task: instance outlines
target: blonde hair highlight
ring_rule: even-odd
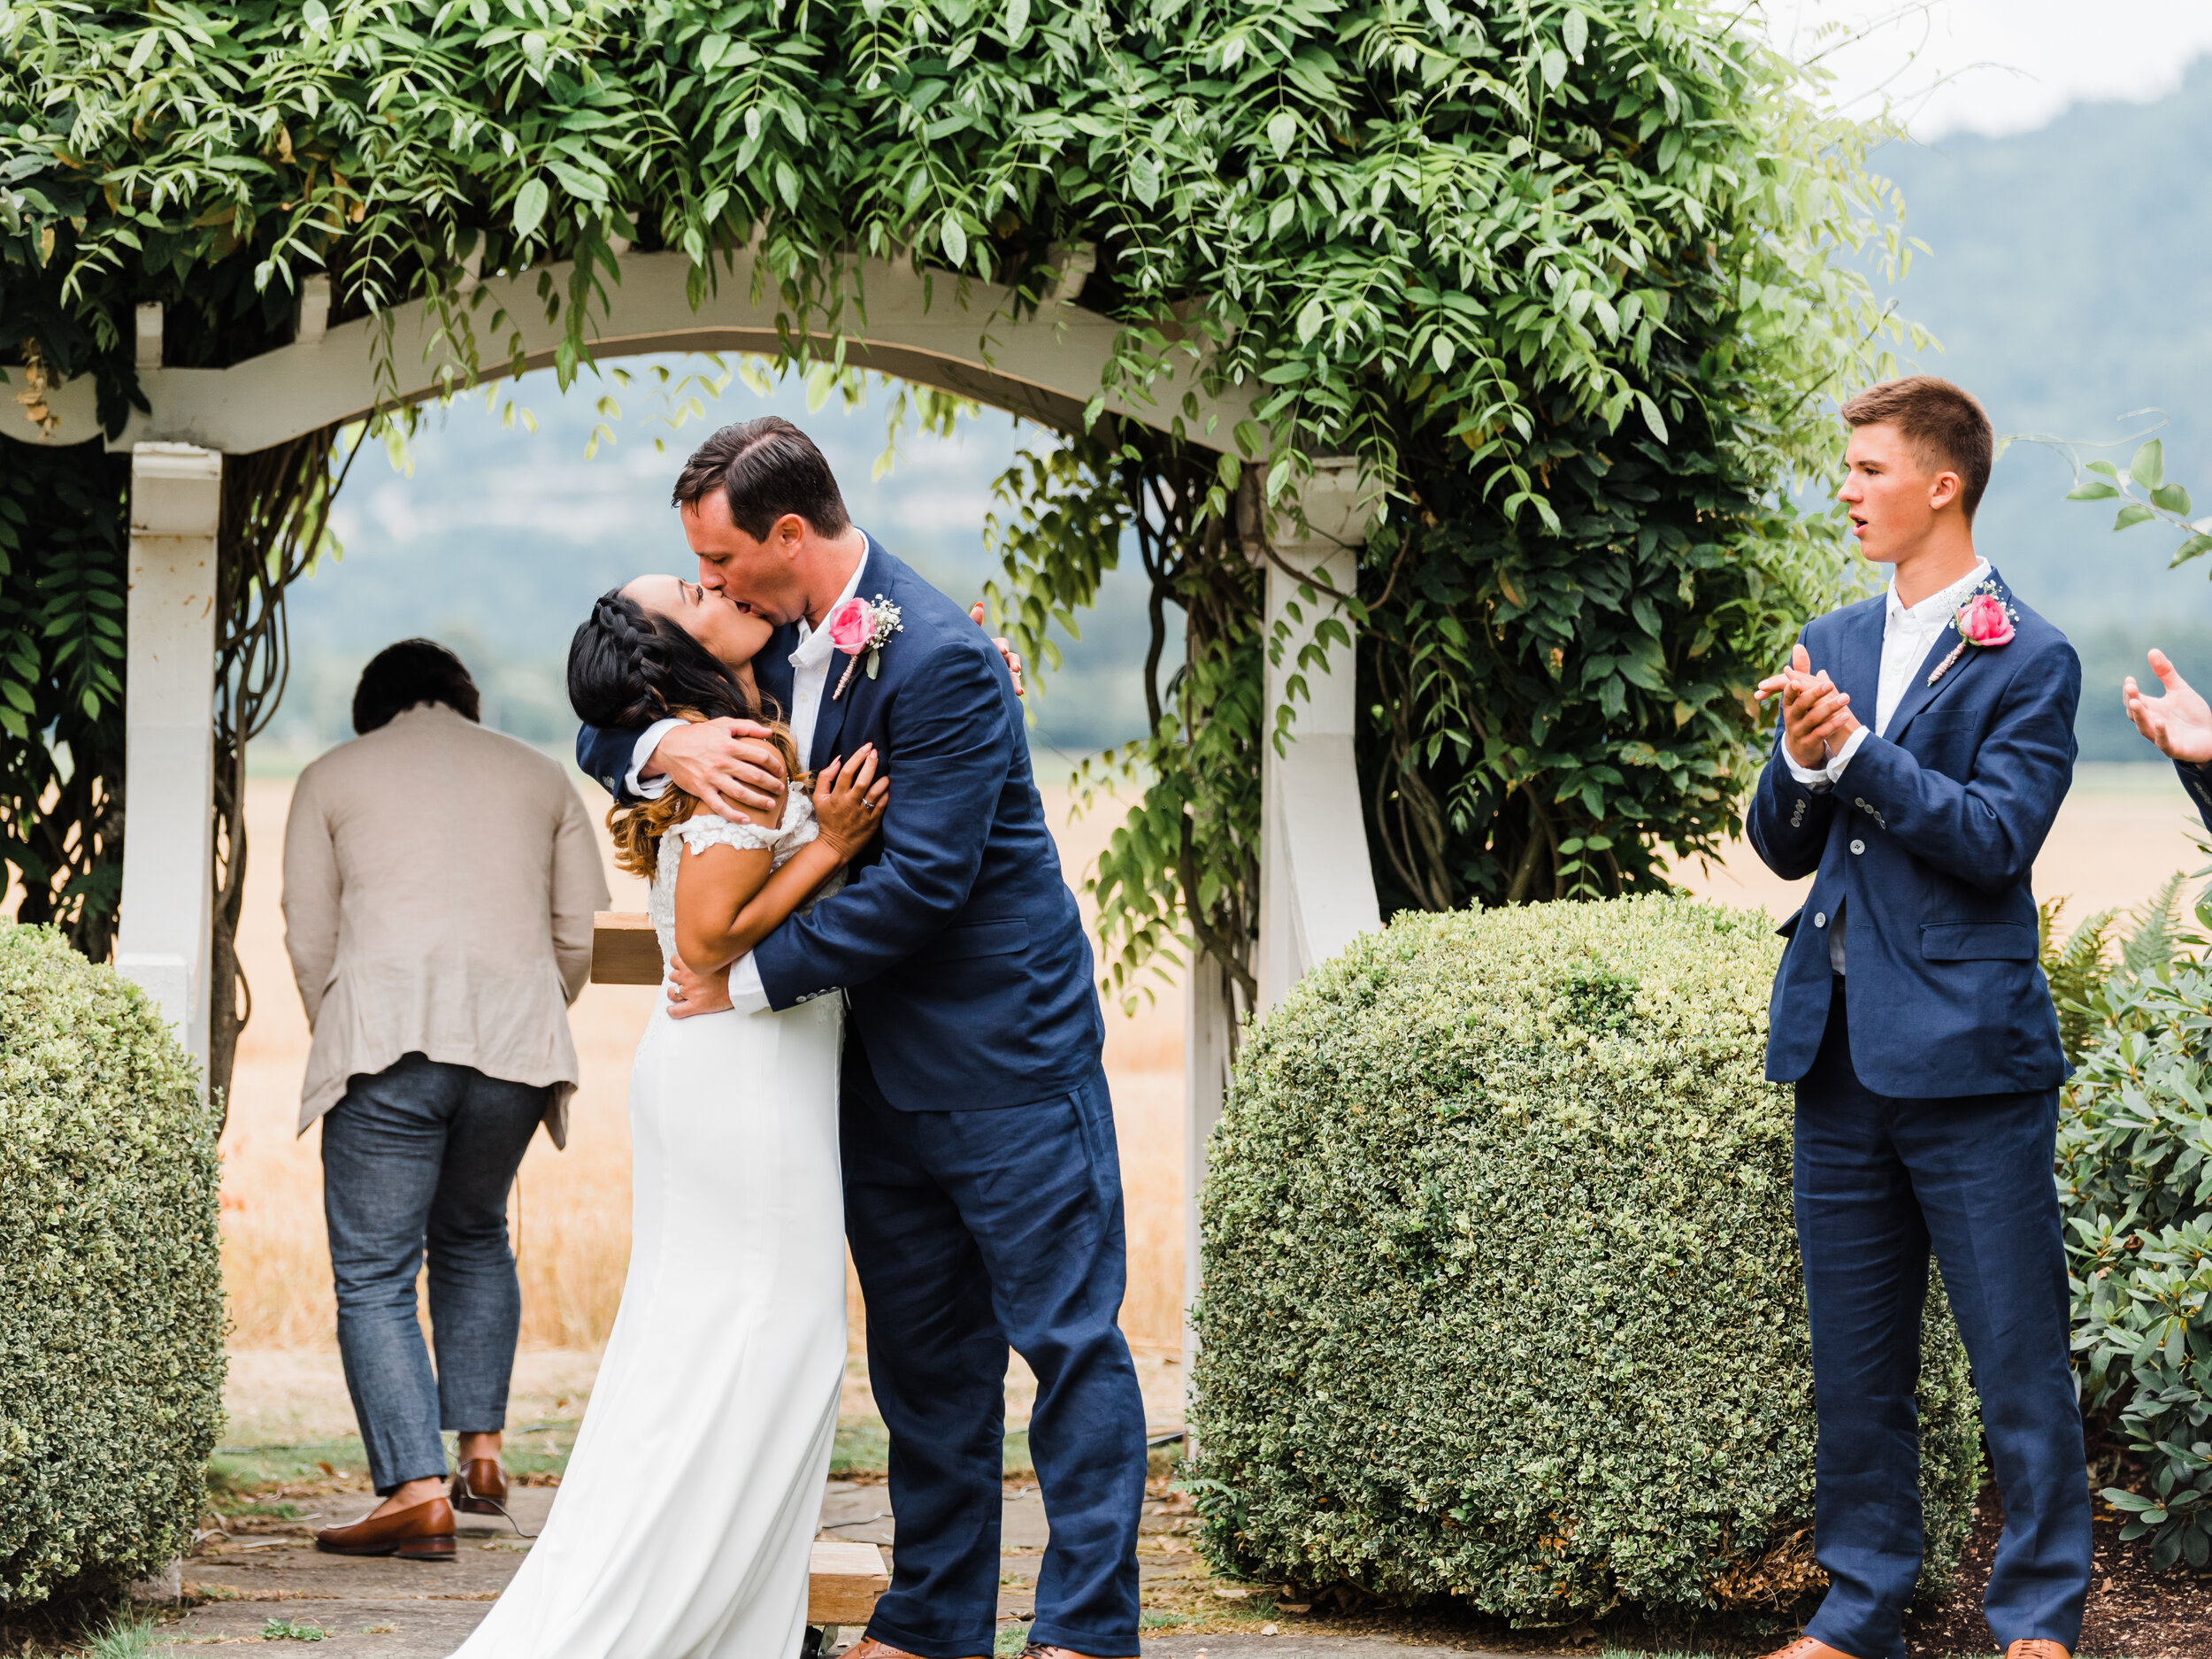
[[[657,872],[659,843],[671,828],[688,820],[701,805],[700,800],[672,785],[656,798],[629,804],[618,802],[609,811],[606,821],[619,870],[650,881]],[[768,722],[769,740],[784,761],[792,788],[810,794],[812,777],[804,769],[790,730],[780,719]],[[695,709],[671,710],[668,717],[698,724],[708,718]]]

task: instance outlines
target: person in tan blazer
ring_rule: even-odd
[[[610,902],[599,849],[582,802],[558,762],[480,725],[480,694],[459,659],[434,641],[411,639],[384,649],[364,670],[352,706],[357,737],[307,766],[295,787],[283,855],[286,942],[312,1033],[298,1130],[321,1121],[326,1207],[345,1374],[381,1506],[362,1523],[321,1533],[318,1545],[336,1553],[449,1558],[454,1549],[450,1510],[426,1535],[419,1518],[396,1540],[378,1518],[446,1498],[448,1469],[441,1429],[459,1435],[451,1504],[491,1513],[506,1495],[499,1455],[521,1299],[506,1223],[506,1195],[537,1125],[560,1147],[579,1070],[566,1012],[588,979],[594,912]],[[434,1375],[416,1312],[416,1278],[426,1255],[436,1356]]]

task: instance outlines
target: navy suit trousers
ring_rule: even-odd
[[[1037,1585],[1033,1640],[1098,1656],[1138,1655],[1138,1583],[1134,1553],[1146,1474],[1144,1403],[1117,1318],[1125,1284],[1123,1206],[1110,1102],[1102,1068],[1059,1097],[1002,1110],[905,1111],[884,1104],[856,1055],[849,1055],[841,1123],[847,1230],[866,1304],[870,1382],[890,1434],[889,1494],[898,1524],[893,1581],[868,1627],[872,1637],[927,1659],[956,1659],[993,1651],[999,1589],[1004,1382],[1010,1344],[1038,1379],[1028,1438],[1051,1532]]]
[[[1844,979],[1838,978],[1818,1056],[1796,1090],[1793,1194],[1810,1320],[1818,1420],[1815,1552],[1832,1585],[1807,1633],[1857,1659],[1903,1659],[1902,1616],[1918,1578],[1923,1551],[1916,1386],[1921,1361],[1921,1324],[1932,1244],[1971,1364],[2006,1520],[1984,1604],[2000,1648],[2025,1637],[2077,1646],[2091,1569],[2092,1532],[2082,1425],[2069,1356],[2069,1291],[2054,1172],[2056,1090],[1934,1099],[1883,1097],[1863,1086],[1851,1064]]]

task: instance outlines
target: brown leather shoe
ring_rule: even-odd
[[[503,1515],[508,1494],[507,1482],[501,1464],[496,1458],[472,1459],[462,1464],[451,1481],[450,1504],[457,1512],[487,1515]]]
[[[1764,1659],[1854,1659],[1854,1657],[1809,1637],[1802,1638],[1768,1655]]]
[[[316,1535],[316,1548],[326,1553],[359,1556],[393,1556],[407,1560],[450,1561],[456,1557],[455,1525],[452,1509],[446,1499],[442,1497],[390,1514],[372,1517],[349,1525],[322,1529]]]
[[[1026,1645],[1023,1651],[1025,1659],[1135,1659],[1135,1656],[1098,1656],[1079,1655],[1071,1650],[1055,1646],[1048,1646],[1033,1642]]]
[[[2020,1639],[2008,1645],[2005,1659],[2073,1659],[2070,1650],[2054,1639]]]
[[[849,1650],[841,1659],[918,1659],[917,1656],[872,1638],[864,1638],[858,1645]],[[977,1655],[974,1659],[984,1659],[984,1655]]]

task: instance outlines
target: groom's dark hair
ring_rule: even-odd
[[[718,487],[725,493],[734,526],[756,541],[764,540],[776,521],[786,514],[798,514],[818,535],[842,536],[852,523],[828,462],[807,434],[780,417],[769,416],[722,427],[707,439],[684,465],[672,491],[672,503],[680,508],[695,503]]]

